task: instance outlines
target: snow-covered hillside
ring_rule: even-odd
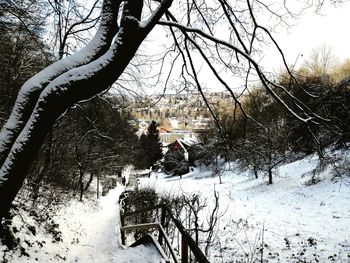
[[[314,156],[281,166],[278,170],[273,185],[268,185],[265,178],[255,179],[251,176],[236,173],[226,170],[222,176],[223,184],[219,184],[219,177],[212,177],[212,172],[208,169],[196,169],[180,179],[176,177],[167,178],[164,174],[153,175],[151,179],[146,178],[141,181],[142,187],[152,186],[159,192],[169,192],[180,195],[187,193],[201,192],[203,198],[213,201],[214,188],[220,193],[220,210],[225,213],[220,220],[216,237],[211,249],[210,262],[252,262],[251,259],[264,259],[264,262],[350,262],[350,187],[340,180],[331,180],[330,171],[326,169],[319,177],[323,180],[317,184],[308,186],[304,184],[310,179],[310,174],[317,164],[318,159]]]
[[[5,247],[0,245],[0,262],[9,262],[13,263],[28,262],[69,262],[92,263],[105,263],[109,262],[122,263],[132,263],[136,262],[155,263],[160,263],[162,260],[154,248],[141,245],[134,248],[126,248],[120,245],[119,224],[119,211],[118,198],[124,187],[119,185],[116,189],[110,191],[107,196],[103,197],[97,201],[89,201],[85,200],[85,202],[73,201],[57,212],[53,219],[59,226],[60,232],[61,242],[52,242],[52,237],[44,234],[27,213],[20,212],[20,216],[14,216],[13,227],[22,228],[23,223],[31,223],[38,229],[34,235],[28,231],[24,231],[18,235],[25,241],[20,244],[25,250],[25,254],[21,253],[21,250],[17,250],[15,254],[9,252],[5,252]]]
[[[201,193],[202,197],[207,199],[209,210],[214,200],[214,188],[219,194],[221,216],[210,251],[210,262],[260,262],[262,257],[264,262],[350,262],[350,188],[345,180],[331,180],[330,169],[326,169],[319,175],[321,182],[309,186],[305,184],[310,178],[310,174],[319,162],[315,156],[280,166],[276,174],[273,185],[268,185],[265,178],[254,179],[251,175],[235,172],[234,164],[225,165],[221,185],[218,177],[213,177],[210,168],[196,168],[181,179],[177,177],[167,177],[163,174],[152,174],[151,178],[141,178],[139,187],[154,187],[159,193],[168,192],[178,195],[193,193]],[[158,263],[162,261],[155,251],[148,247],[126,248],[120,245],[118,197],[125,187],[119,185],[116,189],[111,190],[108,195],[98,200],[72,201],[57,212],[53,219],[59,228],[62,241],[52,243],[52,236],[46,235],[27,213],[23,212],[14,217],[13,226],[17,228],[17,236],[24,240],[21,244],[26,253],[17,250],[15,254],[5,251],[5,247],[0,245],[0,261],[15,262],[78,262],[82,263],[103,262],[131,263],[142,262]],[[36,230],[34,234],[22,225],[34,224]],[[207,215],[203,214],[201,219],[206,220]]]

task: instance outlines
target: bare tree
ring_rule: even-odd
[[[53,37],[52,41],[54,47],[57,47],[59,60],[63,57],[75,52],[78,46],[86,44],[89,34],[89,29],[94,29],[100,17],[94,14],[97,8],[98,10],[98,0],[94,1],[91,6],[86,6],[74,0],[65,1],[59,0],[48,0],[48,3],[52,10],[48,13],[53,17]]]
[[[337,60],[330,46],[324,44],[319,47],[312,50],[310,57],[306,60],[303,68],[307,73],[308,75],[312,75],[317,76],[329,74],[335,67],[337,64]]]
[[[118,11],[121,1],[107,1],[104,6],[104,16],[101,20],[101,25],[96,37],[88,49],[75,55],[75,59],[81,60],[77,63],[70,57],[57,64],[53,64],[50,69],[46,69],[46,74],[40,73],[27,82],[27,87],[23,87],[16,103],[17,109],[14,109],[9,121],[5,125],[1,134],[1,149],[2,163],[0,175],[1,188],[0,193],[2,201],[2,206],[0,214],[1,218],[5,215],[22,184],[28,167],[33,159],[33,153],[37,152],[49,128],[64,111],[78,101],[86,99],[102,91],[112,84],[122,73],[135,54],[138,47],[166,10],[170,5],[170,1],[163,1],[150,17],[141,21],[142,1],[125,1],[121,15],[119,27],[116,23],[118,18]],[[34,92],[23,93],[34,86],[42,83],[43,74],[47,85],[42,85]],[[117,31],[113,45],[109,44],[114,36]],[[23,109],[24,104],[28,105],[28,109]],[[44,75],[51,73],[49,79]],[[35,97],[32,101],[28,103],[29,99]],[[18,117],[23,117],[20,121]],[[85,64],[86,66],[78,67]]]
[[[77,102],[88,99],[105,90],[120,77],[135,55],[141,44],[150,32],[157,24],[169,28],[168,34],[173,37],[174,45],[172,50],[182,62],[182,75],[185,84],[196,86],[210,111],[216,120],[216,116],[204,95],[197,62],[199,58],[223,87],[229,91],[235,102],[235,106],[239,107],[246,117],[250,118],[245,112],[238,98],[234,93],[232,84],[224,78],[245,73],[246,89],[252,77],[258,78],[269,94],[282,105],[292,115],[300,121],[306,123],[313,122],[319,118],[309,108],[287,91],[284,87],[274,83],[259,64],[256,55],[261,48],[262,41],[274,46],[279,51],[283,61],[287,67],[284,55],[271,33],[272,27],[261,26],[256,14],[264,10],[279,23],[285,23],[284,16],[275,11],[267,4],[259,0],[236,1],[232,3],[226,0],[208,1],[201,0],[177,1],[176,11],[169,10],[173,0],[146,1],[147,7],[143,9],[143,0],[104,0],[99,28],[93,40],[82,50],[51,65],[26,82],[20,92],[10,117],[0,133],[0,197],[2,205],[0,212],[0,218],[4,217],[8,211],[25,178],[28,167],[32,162],[50,127],[67,109]],[[286,94],[292,103],[298,104],[298,111],[294,110],[275,92],[277,88]],[[218,29],[228,28],[223,31]],[[285,6],[284,11],[288,10]]]

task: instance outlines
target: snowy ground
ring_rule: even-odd
[[[181,178],[167,178],[161,174],[154,174],[149,178],[140,179],[141,186],[153,186],[159,192],[169,192],[179,195],[196,192],[201,193],[203,198],[207,198],[209,205],[213,198],[214,189],[220,193],[220,210],[225,213],[221,218],[210,253],[210,262],[251,262],[262,257],[267,262],[350,262],[350,188],[339,181],[330,181],[329,170],[325,170],[320,176],[322,181],[316,185],[306,186],[305,182],[309,180],[311,172],[317,164],[317,157],[311,157],[280,167],[272,185],[266,185],[266,178],[255,179],[250,176],[227,169],[223,174],[223,184],[219,184],[219,179],[212,176],[212,172],[207,168],[197,169]],[[17,236],[26,241],[22,245],[27,255],[21,255],[19,250],[15,254],[7,253],[3,258],[4,246],[0,246],[0,262],[5,259],[9,262],[66,262],[97,263],[112,262],[125,263],[130,262],[157,263],[162,261],[152,248],[147,247],[127,248],[120,245],[118,209],[118,198],[124,187],[119,186],[97,201],[89,200],[82,202],[72,201],[57,212],[53,220],[59,224],[59,228],[62,232],[62,242],[52,243],[52,237],[44,234],[36,224],[36,234],[20,229],[24,222],[28,225],[36,223],[24,212],[15,217],[13,225],[19,229]],[[263,247],[263,254],[259,249]]]
[[[213,200],[214,187],[220,194],[220,203],[221,211],[227,210],[221,219],[219,225],[219,229],[216,234],[216,242],[211,249],[210,262],[252,262],[248,260],[263,257],[265,262],[350,262],[350,187],[338,182],[331,181],[328,169],[321,176],[323,180],[316,185],[306,186],[305,182],[310,179],[310,173],[317,163],[317,157],[312,157],[288,164],[280,167],[272,185],[266,185],[266,177],[257,180],[249,176],[227,171],[223,174],[223,184],[219,184],[219,178],[213,176],[208,169],[196,170],[180,179],[176,177],[168,178],[161,174],[153,175],[150,180],[146,178],[141,181],[141,185],[154,187],[159,192],[168,192],[181,195],[185,193],[199,192],[209,200]],[[263,254],[258,250],[263,246]]]
[[[21,244],[25,247],[27,255],[20,256],[19,251],[11,255],[7,254],[5,258],[10,262],[60,262],[103,263],[107,262],[130,263],[140,262],[151,263],[158,263],[163,262],[153,247],[139,246],[135,248],[125,248],[120,245],[119,226],[119,209],[117,200],[124,188],[120,186],[115,189],[110,191],[108,195],[102,198],[98,201],[83,202],[73,201],[64,208],[58,211],[54,219],[59,225],[62,232],[62,238],[63,242],[58,242],[52,243],[52,239],[40,233],[40,231],[34,236],[29,233],[23,233],[24,238],[28,244]],[[3,259],[3,252],[4,246],[0,246],[0,263]],[[21,225],[23,223],[15,216],[15,224]],[[23,220],[30,223],[30,216]],[[36,242],[40,239],[40,245]],[[21,217],[25,217],[22,213]]]

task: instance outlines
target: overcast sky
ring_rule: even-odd
[[[348,28],[350,24],[350,3],[347,3],[338,8],[332,7],[323,10],[323,15],[319,15],[309,12],[301,17],[296,23],[296,25],[284,31],[276,36],[280,45],[285,53],[290,64],[294,64],[299,54],[303,54],[298,59],[298,65],[311,54],[312,49],[317,48],[325,44],[330,45],[335,55],[339,58],[340,62],[347,58],[350,58],[350,36]],[[275,68],[279,67],[279,62],[273,63]],[[270,52],[268,55],[273,62],[274,56],[269,56]]]
[[[279,44],[286,56],[288,65],[294,65],[297,59],[296,69],[300,66],[304,59],[308,58],[313,50],[318,48],[325,44],[331,46],[334,53],[339,59],[339,63],[350,57],[350,35],[347,28],[350,24],[350,3],[346,3],[339,7],[329,7],[322,10],[322,15],[316,14],[311,9],[305,12],[297,19],[292,21],[293,26],[288,28],[278,28],[279,32],[273,32],[273,35]],[[266,70],[278,73],[282,67],[282,61],[277,53],[268,49],[264,51],[264,59],[262,64]],[[162,35],[156,28],[143,46],[144,52],[148,54],[155,52],[157,53],[163,42],[160,40]],[[202,68],[200,62],[196,69],[201,68],[201,81],[204,87],[208,87],[212,91],[217,91],[221,90],[220,86],[215,78],[208,69]],[[238,88],[242,86],[244,81],[236,79],[236,76],[226,76],[227,81],[235,84]],[[162,93],[162,85],[156,89],[154,85],[150,85],[150,93]],[[176,79],[169,82],[175,86],[176,82]],[[163,67],[167,68],[169,61],[167,61]],[[150,72],[145,75],[154,75]],[[167,91],[173,93],[170,89]],[[295,2],[288,2],[293,4]]]

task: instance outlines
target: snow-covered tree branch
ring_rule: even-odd
[[[140,45],[157,21],[171,4],[170,0],[162,1],[149,20],[141,21],[142,1],[124,1],[119,28],[115,23],[118,17],[118,9],[120,1],[106,1],[100,29],[97,34],[97,43],[95,38],[92,45],[85,50],[73,56],[56,63],[27,82],[20,93],[12,114],[2,131],[1,140],[2,144],[1,149],[3,160],[0,172],[0,196],[2,203],[0,214],[1,219],[7,213],[13,200],[20,188],[24,180],[26,172],[50,127],[61,114],[75,103],[82,100],[87,99],[103,91],[115,81],[121,75]],[[109,42],[113,38],[115,30],[117,31],[113,43],[109,46]],[[46,73],[55,72],[47,78]],[[104,50],[110,48],[102,55]]]
[[[321,118],[315,114],[301,101],[296,98],[284,87],[276,83],[260,64],[260,51],[270,45],[276,49],[290,77],[295,80],[285,61],[284,54],[271,33],[276,24],[287,24],[286,16],[295,16],[288,8],[288,4],[285,0],[281,10],[275,10],[273,6],[257,0],[237,1],[218,0],[208,1],[200,0],[176,1],[177,6],[171,11],[172,0],[145,1],[141,0],[104,0],[100,20],[100,25],[95,36],[86,47],[76,53],[49,66],[30,79],[22,86],[11,114],[0,133],[0,198],[1,202],[0,219],[4,217],[9,210],[12,202],[23,183],[27,171],[50,128],[65,111],[80,101],[88,99],[102,92],[118,80],[128,66],[149,33],[157,26],[165,27],[173,38],[172,52],[167,51],[163,54],[163,58],[173,52],[175,58],[171,66],[172,71],[177,61],[182,59],[182,63],[180,77],[186,85],[192,85],[202,92],[202,83],[198,65],[206,64],[214,78],[230,93],[236,106],[245,114],[238,97],[233,91],[233,81],[227,81],[238,76],[246,80],[241,95],[248,90],[249,80],[258,80],[269,94],[297,119],[306,124],[317,121]],[[265,21],[268,17],[270,25],[261,26],[257,13],[262,13]],[[167,74],[166,86],[169,82],[171,72]],[[82,20],[88,21],[91,12]],[[74,32],[73,28],[67,27],[70,33]],[[283,99],[281,93],[289,99]],[[206,106],[211,109],[209,102]]]

